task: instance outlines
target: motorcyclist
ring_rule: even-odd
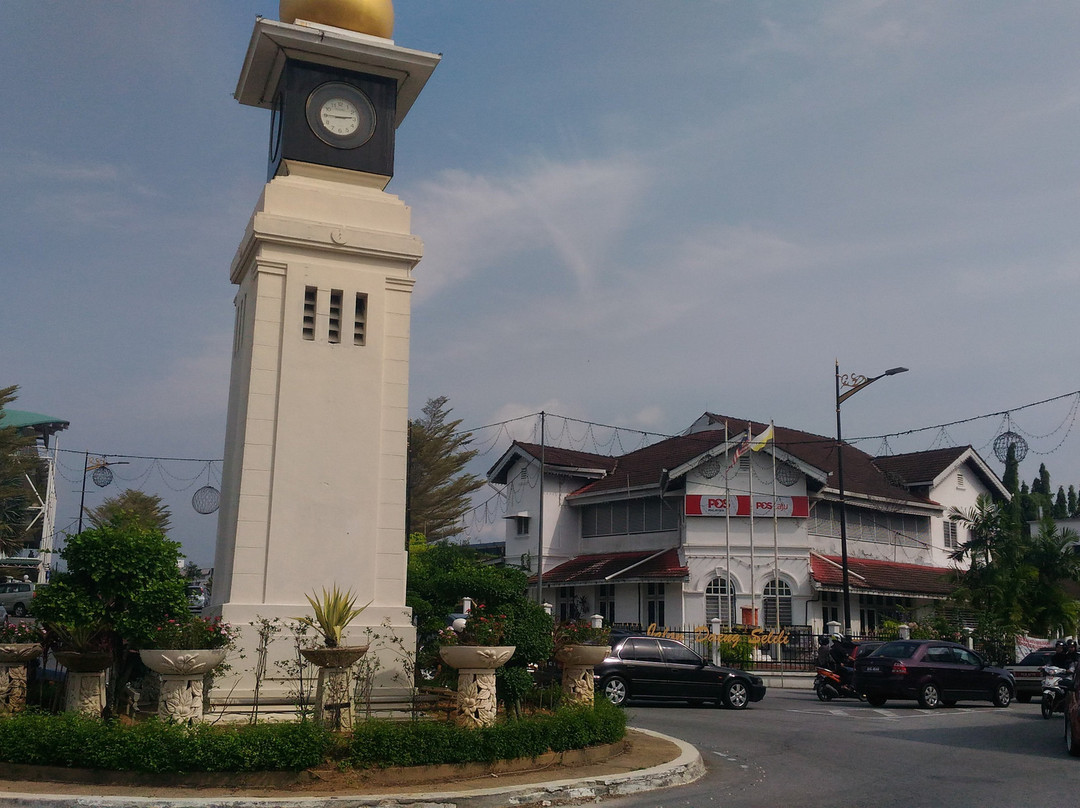
[[[819,635],[817,653],[815,663],[817,667],[823,668],[832,669],[831,642],[830,637],[825,634]]]
[[[1077,643],[1075,639],[1069,638],[1066,642],[1066,664],[1062,666],[1071,671],[1075,671],[1078,662],[1080,662],[1080,655],[1078,651]]]
[[[1050,660],[1050,665],[1064,669],[1068,669],[1069,660],[1069,656],[1065,640],[1056,640],[1054,650]]]
[[[853,658],[856,647],[850,637],[833,634],[830,653],[833,663],[833,668],[840,676],[842,685],[849,685],[853,677]]]

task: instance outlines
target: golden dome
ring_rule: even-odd
[[[394,17],[392,0],[279,0],[279,17],[282,22],[292,23],[300,19],[385,38],[392,37]]]

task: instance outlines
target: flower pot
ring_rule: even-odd
[[[440,656],[447,665],[459,670],[493,670],[505,664],[512,656],[517,646],[481,646],[456,645],[440,647]]]
[[[611,654],[611,645],[566,645],[556,651],[555,658],[562,665],[572,667],[584,666],[591,667],[597,665]]]
[[[225,660],[226,649],[146,649],[139,652],[142,663],[158,674],[194,677],[200,677],[217,667]]]
[[[112,664],[113,658],[109,652],[87,652],[68,650],[59,650],[54,653],[55,659],[70,672],[77,673],[98,673],[107,670]]]
[[[346,668],[350,666],[364,655],[368,649],[368,645],[356,646],[321,647],[300,649],[301,654],[310,662],[321,668]]]
[[[5,664],[24,664],[38,657],[42,654],[43,649],[41,643],[6,643],[0,645],[0,663]]]

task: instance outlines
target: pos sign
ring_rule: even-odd
[[[690,516],[716,516],[753,517],[807,518],[809,514],[808,496],[782,497],[755,497],[751,508],[751,499],[749,495],[727,496],[722,495],[685,495],[685,515]]]

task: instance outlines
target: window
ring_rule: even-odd
[[[957,549],[959,545],[958,540],[958,527],[955,522],[947,521],[943,523],[944,533],[944,547],[947,549]]]
[[[312,286],[305,287],[302,327],[302,335],[305,340],[314,340],[315,336],[315,322],[317,299],[317,288]]]
[[[713,619],[719,618],[724,625],[731,625],[734,613],[735,590],[730,581],[719,578],[713,578],[706,587],[705,600],[705,618],[707,623]]]
[[[581,508],[581,531],[583,537],[587,537],[673,531],[678,529],[679,519],[679,511],[669,502],[658,497],[650,497],[587,505]]]
[[[840,593],[834,592],[821,592],[821,602],[822,622],[824,626],[831,622],[842,623],[840,616],[840,603],[841,597]]]
[[[580,616],[577,602],[575,598],[575,591],[573,587],[560,587],[558,590],[557,600],[558,618],[560,622],[575,620]]]
[[[647,588],[646,606],[647,608],[647,624],[661,627],[665,626],[665,584],[661,583],[648,583]]]
[[[597,613],[601,615],[607,624],[612,624],[615,620],[615,584],[603,584],[596,587]]]
[[[516,529],[516,536],[528,536],[530,524],[530,517],[526,515],[518,515],[514,517]]]
[[[779,625],[784,626],[792,626],[792,595],[790,587],[784,580],[773,580],[767,582],[763,590],[764,624],[767,627]]]
[[[638,637],[626,640],[620,653],[621,659],[644,662],[655,662],[659,663],[663,661],[658,641],[655,639]]]
[[[958,489],[962,489],[966,488],[966,485],[964,475],[962,471],[958,471],[956,477],[956,486]]]
[[[671,664],[694,665],[700,665],[702,661],[700,657],[690,649],[680,643],[672,641],[658,640],[666,663]]]
[[[355,301],[354,318],[354,330],[353,341],[354,345],[361,346],[365,345],[366,339],[366,321],[367,295],[362,293],[357,293]]]
[[[336,289],[332,289],[330,293],[330,302],[328,332],[328,342],[335,344],[340,343],[341,339],[341,330],[342,312],[343,294],[342,290]]]

